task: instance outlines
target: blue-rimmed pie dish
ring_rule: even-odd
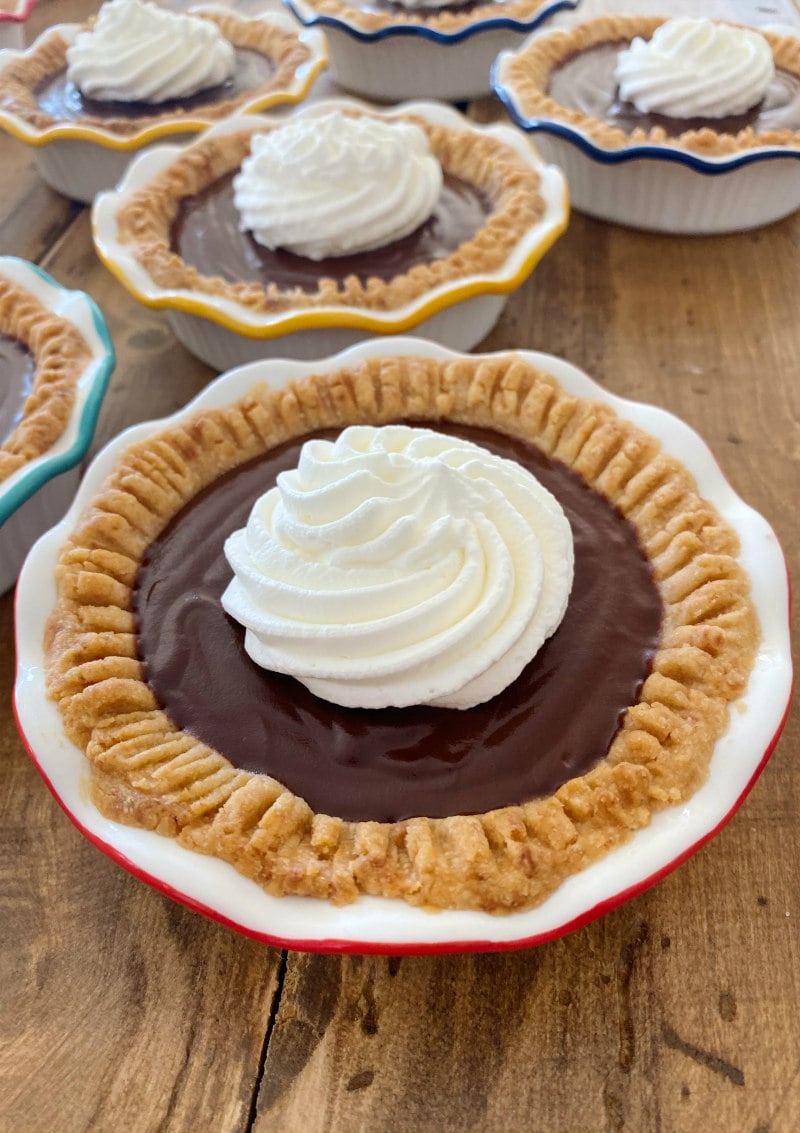
[[[627,46],[636,35],[648,40],[665,20],[653,17],[600,17],[566,30],[546,31],[531,37],[518,52],[503,52],[493,67],[492,84],[516,125],[535,137],[540,152],[565,170],[574,207],[598,218],[625,225],[670,233],[701,234],[749,229],[780,219],[800,207],[800,38],[761,29],[773,52],[779,100],[784,101],[779,124],[757,109],[737,122],[707,120],[676,123],[674,130],[663,119],[620,122],[619,100],[612,88],[608,93],[609,117],[588,112],[584,92],[595,81],[575,72],[575,61]],[[577,75],[572,89],[565,89],[567,74]]]
[[[390,0],[360,3],[356,0],[284,0],[291,11],[304,25],[323,27],[329,44],[332,74],[339,86],[372,99],[389,102],[412,98],[435,98],[457,102],[489,93],[490,64],[502,49],[519,46],[526,36],[560,10],[576,8],[578,0],[493,0],[437,7],[405,7]]]

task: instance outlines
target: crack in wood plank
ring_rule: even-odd
[[[633,937],[624,944],[620,952],[620,964],[617,976],[617,982],[620,1004],[618,1064],[624,1072],[629,1073],[632,1067],[636,1050],[636,1032],[634,1024],[631,996],[631,984],[637,959],[649,939],[649,927],[647,923],[640,922]]]
[[[271,1004],[269,1017],[260,1054],[258,1067],[253,1087],[250,1105],[243,1133],[251,1133],[257,1116],[258,1108],[258,1099],[265,1070],[269,1047],[272,1037],[280,1006],[287,969],[288,957],[288,951],[282,950],[276,977],[276,986]]]

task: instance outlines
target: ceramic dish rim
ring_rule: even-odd
[[[91,443],[101,405],[116,361],[114,347],[102,313],[96,303],[84,292],[63,287],[41,268],[18,257],[0,255],[0,273],[30,291],[42,304],[70,321],[81,319],[76,324],[87,340],[92,357],[78,379],[75,403],[64,432],[45,453],[27,462],[0,484],[0,526],[14,513],[45,484],[56,476],[70,469],[84,457]]]
[[[26,749],[65,811],[87,837],[126,869],[182,903],[265,943],[311,951],[406,954],[523,948],[564,935],[638,894],[677,867],[714,835],[736,812],[763,768],[776,743],[788,711],[792,680],[788,611],[789,591],[785,558],[769,523],[735,494],[704,441],[685,422],[656,407],[615,397],[570,363],[533,351],[503,351],[486,357],[517,355],[551,372],[569,391],[602,400],[663,440],[667,452],[677,447],[701,489],[738,529],[764,636],[746,694],[749,706],[738,712],[732,705],[730,730],[717,742],[708,781],[685,804],[661,812],[624,845],[565,881],[549,899],[531,910],[496,918],[487,913],[446,910],[432,914],[397,901],[366,897],[341,909],[311,898],[271,897],[223,861],[204,857],[152,832],[113,823],[88,804],[85,787],[89,767],[82,752],[66,740],[56,705],[44,700],[41,633],[54,592],[53,570],[59,546],[81,509],[124,447],[201,407],[227,404],[256,383],[268,382],[277,387],[298,376],[329,371],[374,356],[405,355],[454,360],[472,357],[417,338],[367,341],[326,359],[309,362],[268,359],[238,367],[212,382],[195,400],[173,417],[132,427],[109,443],[92,465],[68,515],[36,544],[23,567],[18,588],[17,645],[18,667],[14,695],[15,714]],[[18,614],[32,592],[39,598],[33,614],[24,619]],[[208,883],[219,887],[210,902]],[[254,924],[254,907],[262,919]],[[207,879],[198,889],[198,874]],[[742,755],[742,734],[748,742]]]

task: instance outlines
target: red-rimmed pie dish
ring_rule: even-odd
[[[573,366],[543,354],[458,355],[422,340],[370,341],[320,363],[265,361],[228,372],[176,417],[135,427],[112,442],[93,463],[68,517],[36,545],[23,569],[17,599],[17,718],[28,751],[68,815],[101,849],[164,893],[263,941],[314,950],[401,953],[515,948],[557,937],[635,895],[686,859],[732,816],[766,762],[783,725],[791,687],[786,567],[770,525],[732,492],[708,448],[686,424],[658,409],[613,397]],[[302,438],[354,424],[382,425],[399,418],[471,438],[534,467],[566,509],[575,538],[576,579],[564,620],[542,651],[502,693],[476,709],[342,709],[245,660],[231,673],[241,627],[220,612],[211,578],[228,574],[221,552],[225,523],[291,461]],[[582,769],[557,744],[587,708],[614,712],[614,697],[604,682],[628,654],[627,635],[646,665],[605,753]],[[569,765],[555,790],[519,788],[548,758],[541,721],[561,702],[554,752]],[[595,632],[592,607],[621,599],[627,612]],[[657,609],[655,652],[639,642],[639,613]],[[508,743],[529,756],[508,780]],[[592,721],[585,743],[606,742]],[[259,772],[248,761],[258,751],[268,762]],[[208,730],[224,717],[215,749]],[[427,777],[429,804],[417,793]]]

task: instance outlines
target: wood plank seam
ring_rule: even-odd
[[[259,1060],[258,1068],[254,1083],[249,1110],[243,1133],[251,1133],[257,1116],[258,1100],[262,1081],[264,1076],[270,1043],[280,1007],[288,964],[288,950],[282,950],[276,977],[276,985]]]

